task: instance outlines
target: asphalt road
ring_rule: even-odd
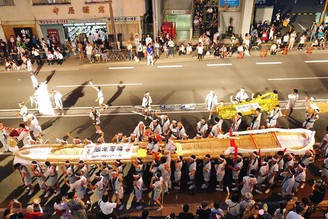
[[[202,103],[211,88],[215,91],[219,99],[228,103],[231,95],[237,92],[240,87],[244,87],[248,93],[262,93],[274,90],[279,91],[279,100],[286,100],[287,95],[296,87],[299,91],[301,100],[306,96],[312,96],[316,99],[326,99],[327,84],[326,62],[305,63],[306,61],[327,60],[327,54],[309,55],[297,55],[270,57],[266,58],[252,57],[243,60],[233,59],[214,59],[198,61],[194,58],[184,58],[176,57],[167,61],[160,60],[153,66],[148,66],[144,63],[129,62],[98,64],[87,64],[75,66],[67,62],[67,71],[64,66],[45,66],[37,76],[39,82],[47,80],[49,90],[57,89],[63,94],[64,105],[68,110],[63,118],[38,118],[43,125],[45,137],[51,134],[62,137],[67,131],[80,130],[77,134],[81,137],[90,137],[95,129],[91,127],[91,121],[88,115],[90,107],[97,106],[96,100],[96,91],[89,86],[85,86],[89,81],[102,86],[105,97],[105,101],[113,105],[112,116],[102,116],[102,128],[105,132],[107,139],[119,131],[129,134],[142,117],[131,113],[131,106],[141,105],[142,98],[145,91],[150,91],[154,105],[173,104]],[[0,118],[7,126],[16,127],[21,119],[5,119],[8,118],[15,118],[15,113],[19,111],[17,103],[21,101],[26,101],[34,92],[28,72],[1,72],[0,76],[2,80],[1,95],[1,105]],[[190,113],[171,113],[170,117],[183,121],[187,130],[192,131],[197,121],[207,113]],[[280,120],[281,127],[290,128],[296,127],[301,124],[288,122],[288,117]],[[322,115],[315,125],[315,130],[322,131],[326,125],[324,121],[326,115]],[[303,119],[303,110],[296,110],[293,117],[301,123]],[[125,112],[125,114],[114,115],[115,112]],[[110,69],[108,68],[123,68],[127,67],[130,69]],[[53,75],[51,70],[57,70]],[[4,114],[3,110],[10,110]],[[228,120],[225,126],[229,126]]]
[[[49,90],[57,89],[64,95],[63,99],[67,110],[64,117],[44,118],[38,118],[43,128],[44,137],[51,140],[50,135],[64,137],[68,131],[81,138],[88,137],[94,138],[94,129],[88,116],[89,108],[96,105],[96,91],[85,84],[90,81],[103,87],[106,102],[111,103],[119,112],[123,111],[127,114],[102,116],[102,127],[105,133],[105,140],[108,141],[118,131],[129,134],[143,117],[134,114],[129,110],[132,106],[141,105],[142,97],[145,91],[150,91],[154,105],[171,104],[202,103],[209,90],[213,89],[222,101],[229,102],[229,97],[237,91],[240,87],[244,87],[248,93],[262,93],[276,89],[279,93],[279,99],[284,101],[293,88],[299,88],[301,100],[306,96],[312,96],[317,99],[327,99],[327,66],[328,54],[308,55],[304,53],[298,53],[298,55],[291,55],[262,58],[256,57],[251,57],[241,60],[235,59],[210,59],[206,57],[203,61],[188,57],[176,57],[165,60],[161,59],[152,66],[148,66],[143,62],[139,63],[133,62],[81,64],[77,61],[69,61],[62,66],[45,66],[37,76],[39,82],[47,80]],[[0,96],[1,104],[0,119],[6,126],[15,127],[21,122],[21,118],[13,118],[18,109],[17,102],[26,101],[34,92],[28,72],[7,72],[1,71],[0,75],[2,83]],[[12,171],[12,156],[8,154],[1,154],[0,159],[1,166],[0,171],[0,206],[5,207],[8,199],[22,196],[23,189],[19,186],[19,175]],[[193,138],[196,123],[201,117],[209,115],[203,112],[171,112],[169,116],[183,122],[188,134]],[[293,114],[293,118],[281,118],[278,123],[279,127],[291,128],[300,127],[303,120],[304,109],[298,109]],[[326,124],[327,115],[323,114],[315,124],[318,142],[322,138]],[[169,195],[169,199],[173,203],[180,204],[189,199],[187,195],[183,198]],[[196,197],[193,202],[198,203],[208,195],[204,194]],[[228,130],[230,122],[226,121],[223,129]],[[23,200],[27,202],[31,199],[24,196]],[[216,198],[215,194],[211,199]],[[56,70],[54,74],[50,72]],[[306,61],[315,61],[310,63]]]

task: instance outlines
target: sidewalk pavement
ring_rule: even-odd
[[[107,62],[100,62],[90,63],[86,58],[81,61],[77,55],[76,55],[67,58],[65,62],[61,65],[53,64],[55,65],[49,65],[46,63],[43,64],[41,71],[49,71],[49,72],[54,70],[59,71],[64,71],[77,70],[84,66],[93,66],[91,65],[99,66],[103,65],[110,66],[108,65],[117,66],[128,66],[147,65],[147,60],[145,57],[142,61],[138,62],[133,60],[129,61],[130,60],[111,60]],[[159,59],[155,59],[155,65],[170,63],[188,62],[193,61],[197,61],[197,49],[190,55],[183,55],[179,56],[177,51],[172,57],[165,58],[163,54],[161,54]],[[227,57],[223,59],[219,57],[214,57],[214,54],[209,55],[205,55],[203,60],[211,60],[216,61],[234,59],[238,59],[238,55],[235,51],[231,57]],[[305,49],[302,51],[295,50],[289,51],[287,55],[282,55],[281,51],[272,57],[281,57],[282,59],[286,56],[302,55],[306,55],[307,51]],[[244,56],[243,60],[244,59],[248,59],[254,57],[259,57],[262,61],[271,56],[268,51],[266,58],[261,57],[261,51],[254,51],[256,52],[251,52],[251,56]],[[26,72],[26,70],[12,71],[5,71],[4,66],[0,66],[0,72],[2,73],[9,72],[7,73],[14,72]],[[322,50],[314,49],[313,54],[327,54],[328,50]],[[33,70],[37,66],[35,62],[33,65]],[[307,55],[311,56],[311,54]]]

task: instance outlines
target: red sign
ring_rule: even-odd
[[[59,33],[58,29],[47,29],[47,34],[49,37],[51,43],[56,45],[60,45],[60,40]]]

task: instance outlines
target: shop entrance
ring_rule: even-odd
[[[99,39],[104,42],[106,40],[107,28],[107,24],[105,23],[77,23],[73,24],[63,24],[64,29],[66,38],[71,40],[72,41],[73,41],[78,38],[78,41],[83,42],[83,37],[87,37],[90,42],[90,38],[94,41],[98,39]]]

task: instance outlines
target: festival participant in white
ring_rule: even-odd
[[[94,86],[92,82],[89,82],[89,83],[93,89],[94,88],[97,92],[97,99],[94,101],[99,103],[99,106],[101,110],[108,109],[109,107],[108,105],[104,103],[104,95],[101,87],[99,86]]]
[[[59,110],[62,116],[63,114],[63,108],[62,95],[59,91],[54,89],[53,91],[52,89],[52,94],[53,102],[55,109]]]
[[[153,198],[154,201],[157,206],[158,204],[159,208],[158,207],[157,211],[161,211],[164,207],[162,204],[162,202],[161,195],[163,191],[163,187],[164,181],[160,173],[158,172],[151,178],[150,187],[153,188],[154,193]]]
[[[38,112],[42,115],[54,116],[55,114],[53,109],[52,104],[50,100],[50,97],[47,86],[47,82],[41,82],[37,90],[35,92],[36,99],[38,108]]]
[[[222,155],[221,154],[218,158],[218,161],[216,165],[215,163],[216,177],[217,183],[216,187],[216,191],[223,191],[223,179],[225,175],[225,167],[227,163],[225,157]]]
[[[15,169],[19,172],[21,176],[21,180],[24,184],[29,190],[29,191],[28,195],[32,195],[34,191],[34,188],[32,184],[32,179],[30,174],[26,166],[25,166],[20,163],[16,163],[14,166]]]
[[[209,120],[213,119],[212,118],[213,112],[215,112],[215,109],[218,104],[218,100],[217,96],[213,90],[212,89],[206,97],[205,100],[206,107],[209,112],[210,112],[209,116]]]
[[[147,118],[152,118],[151,116],[151,112],[152,108],[151,110],[152,99],[149,92],[147,90],[144,95],[142,101],[143,113],[145,116],[145,120],[147,120]]]

